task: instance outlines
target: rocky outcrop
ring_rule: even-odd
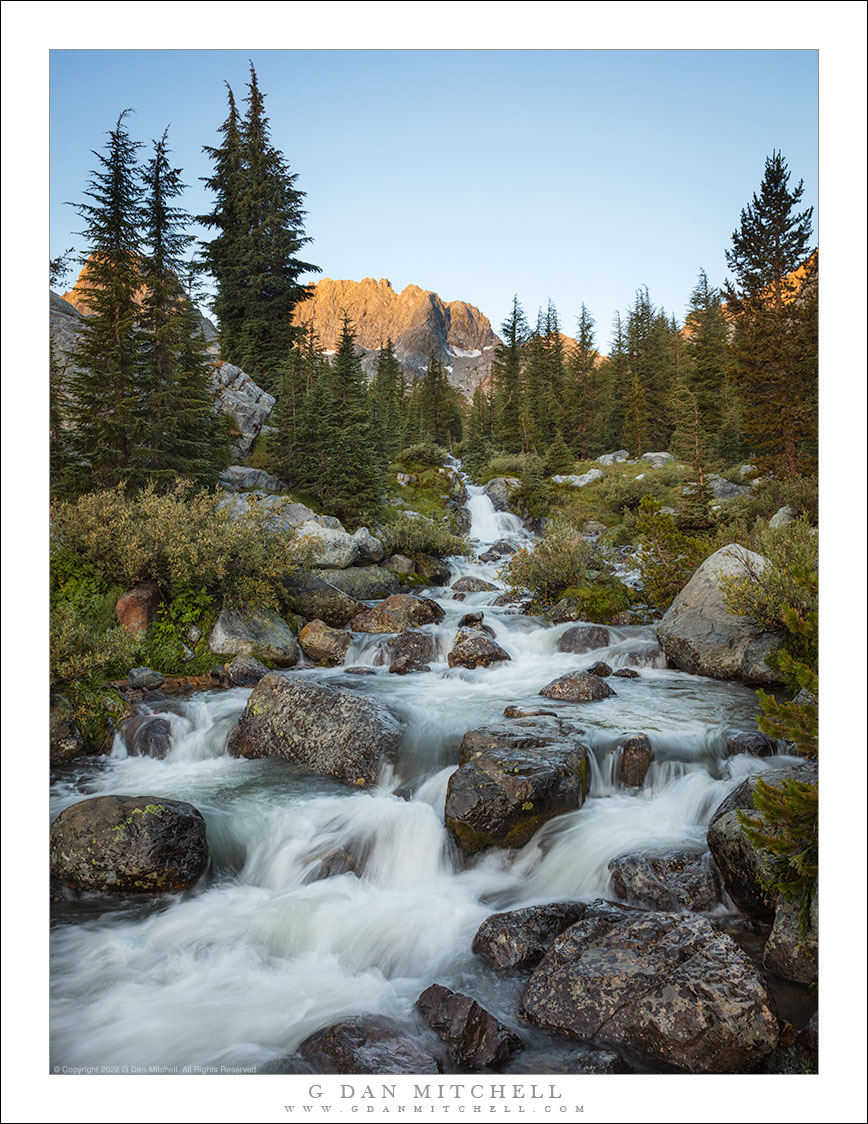
[[[774,529],[790,524],[797,516],[795,509],[788,505],[784,505],[776,511],[769,521],[769,526]]]
[[[157,894],[188,889],[196,883],[205,871],[209,858],[204,819],[197,809],[185,802],[150,796],[135,797],[111,795],[84,800],[65,809],[52,824],[50,836],[51,876],[64,886],[76,891],[118,894]]]
[[[643,913],[626,919],[589,910],[583,919],[558,936],[531,976],[520,1003],[523,1016],[543,1029],[573,1038],[637,1052],[652,1061],[696,1073],[738,1073],[756,1070],[776,1047],[779,1031],[773,1001],[756,968],[731,938],[705,918],[668,913]]]
[[[298,642],[306,657],[319,666],[337,666],[343,662],[352,641],[352,635],[347,631],[332,628],[320,620],[314,620],[303,626],[298,635]]]
[[[448,655],[449,667],[462,666],[472,669],[480,666],[487,667],[496,662],[509,661],[511,658],[507,652],[492,639],[478,628],[460,628],[456,635],[454,645]]]
[[[274,610],[262,609],[252,609],[243,611],[225,604],[212,629],[209,640],[210,651],[218,655],[231,656],[238,654],[253,655],[262,660],[267,660],[280,667],[295,666],[299,657],[299,646],[288,624]]]
[[[674,463],[675,458],[669,453],[662,450],[657,452],[651,452],[643,453],[640,459],[650,464],[652,468],[659,468],[669,464]]]
[[[474,937],[471,951],[482,956],[494,970],[529,970],[538,964],[555,937],[585,916],[586,905],[582,902],[561,902],[493,914],[485,919]]]
[[[468,593],[485,592],[497,592],[497,587],[491,583],[475,577],[461,577],[451,584],[451,589],[456,592]]]
[[[210,379],[212,392],[215,397],[215,410],[228,418],[232,432],[231,454],[235,460],[242,460],[249,455],[257,438],[266,424],[274,407],[275,398],[257,385],[247,374],[238,367],[225,362],[218,362],[213,369]]]
[[[362,566],[352,566],[338,570],[312,570],[311,577],[325,581],[358,601],[373,600],[386,597],[398,591],[400,587],[400,581],[393,573],[379,565],[374,564]]]
[[[521,482],[518,478],[504,477],[497,477],[488,482],[484,488],[484,492],[488,497],[496,511],[511,511],[510,500],[512,493],[521,486]]]
[[[227,513],[230,520],[241,518],[255,506],[259,510],[268,513],[263,525],[267,530],[279,533],[291,534],[298,527],[305,522],[319,518],[313,510],[301,503],[295,502],[284,496],[269,494],[261,490],[255,490],[251,492],[239,493],[227,493],[222,497],[218,506]]]
[[[411,284],[396,294],[388,280],[366,278],[359,282],[324,278],[315,285],[312,298],[296,305],[295,321],[302,326],[313,324],[327,353],[337,350],[343,315],[348,314],[352,320],[363,368],[369,375],[374,373],[379,350],[386,339],[391,337],[397,357],[406,371],[418,377],[426,370],[432,351],[445,366],[449,382],[470,398],[476,386],[489,380],[491,363],[498,340],[488,320],[478,309],[461,301],[445,302],[435,293]]]
[[[623,900],[653,910],[670,911],[687,910],[697,912],[712,910],[721,900],[721,890],[719,878],[707,853],[701,853],[672,850],[659,855],[627,854],[612,860],[608,865],[615,893]]]
[[[366,609],[361,601],[338,588],[332,579],[342,571],[327,571],[328,576],[312,574],[303,582],[293,584],[291,591],[292,603],[297,613],[307,619],[320,619],[336,629],[346,627],[354,617]]]
[[[590,469],[588,472],[581,474],[556,475],[551,477],[552,482],[558,485],[567,486],[574,488],[582,488],[604,477],[604,473],[598,469]]]
[[[253,655],[237,655],[226,667],[226,673],[230,683],[234,686],[242,687],[253,686],[268,674],[268,668]]]
[[[571,672],[559,677],[550,683],[539,692],[540,695],[554,700],[579,703],[602,700],[615,694],[611,687],[602,679],[596,675],[591,675],[584,672]]]
[[[220,476],[220,485],[229,492],[247,492],[258,490],[268,493],[274,493],[279,494],[287,491],[286,485],[278,478],[262,469],[239,465],[232,465],[224,470]]]
[[[469,996],[452,991],[443,985],[433,984],[420,995],[416,1005],[426,1023],[444,1041],[451,1063],[462,1068],[485,1068],[497,1070],[503,1068],[521,1047],[521,1040],[504,1024],[488,1012]]]
[[[626,450],[622,449],[611,453],[601,455],[596,458],[596,462],[605,466],[611,466],[615,464],[624,463],[630,460],[630,453]]]
[[[162,598],[159,587],[155,581],[146,581],[136,586],[120,597],[115,606],[115,615],[119,625],[136,636],[143,636],[155,619]]]
[[[445,825],[464,854],[472,854],[489,847],[513,848],[523,846],[541,825],[554,817],[582,807],[589,785],[588,751],[571,728],[556,721],[541,719],[520,719],[510,723],[481,728],[466,733],[459,749],[459,768],[449,779],[445,809]]]
[[[363,787],[376,784],[383,764],[394,763],[402,729],[391,713],[379,703],[348,690],[323,686],[306,679],[269,674],[254,688],[238,725],[231,735],[228,746],[231,755],[256,758],[272,756],[283,757],[316,772]]]
[[[743,576],[746,565],[760,573],[766,564],[764,557],[731,543],[711,555],[698,569],[677,596],[657,627],[658,638],[670,662],[681,670],[718,679],[740,679],[751,685],[773,686],[782,684],[781,676],[767,664],[766,659],[780,643],[780,636],[763,631],[751,622],[730,612],[724,603],[719,584],[724,575]]]
[[[297,533],[299,547],[304,550],[312,566],[324,569],[341,570],[354,565],[360,558],[359,542],[342,529],[323,525],[314,519],[299,525]]]
[[[426,1049],[425,1045],[409,1036],[405,1026],[393,1019],[376,1015],[366,1015],[345,1020],[313,1034],[303,1041],[298,1048],[299,1054],[311,1064],[315,1072],[327,1074],[437,1074],[439,1070],[436,1058]]]
[[[353,631],[372,633],[400,633],[411,627],[418,628],[428,624],[437,623],[444,618],[445,612],[437,603],[429,598],[420,598],[405,594],[393,594],[373,608],[363,610],[349,624]]]

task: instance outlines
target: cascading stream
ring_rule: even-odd
[[[159,901],[77,902],[58,906],[52,936],[52,1063],[63,1065],[268,1065],[288,1056],[309,1033],[355,1013],[383,1013],[411,1020],[416,997],[433,981],[466,991],[507,1022],[514,1007],[516,982],[495,978],[470,951],[473,934],[490,911],[572,897],[612,896],[607,863],[621,854],[677,846],[704,847],[705,828],[714,809],[745,773],[786,764],[790,759],[725,758],[726,729],[753,725],[755,692],[739,685],[702,679],[666,669],[654,651],[653,628],[610,628],[610,645],[581,656],[558,652],[558,640],[568,626],[552,627],[492,602],[498,593],[475,593],[457,602],[448,588],[426,591],[441,603],[447,616],[433,627],[438,652],[430,674],[390,675],[384,637],[357,635],[346,662],[369,665],[377,673],[359,678],[337,668],[289,671],[371,694],[390,705],[407,729],[395,770],[373,791],[359,792],[276,759],[247,760],[228,757],[225,744],[251,693],[245,689],[207,692],[153,706],[171,725],[171,746],[164,759],[130,756],[119,737],[110,758],[77,760],[61,769],[52,791],[52,816],[86,796],[112,793],[171,797],[192,802],[206,817],[213,868],[201,889]],[[585,708],[545,702],[578,725],[593,753],[591,795],[582,810],[550,822],[516,855],[491,850],[465,870],[443,825],[444,802],[460,739],[469,728],[501,720],[505,705],[539,705],[538,691],[555,677],[600,659],[616,667],[642,665],[641,679],[615,682],[616,696]],[[449,668],[446,659],[462,614],[478,608],[511,660],[483,669]],[[515,515],[496,511],[481,487],[468,486],[469,533],[481,551],[501,538],[518,545],[533,540]],[[656,756],[642,790],[617,788],[615,744],[625,733],[641,731],[650,737]],[[338,847],[364,855],[364,870],[312,881],[321,861]],[[477,576],[503,589],[496,564],[456,558],[452,576]]]

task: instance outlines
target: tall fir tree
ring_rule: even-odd
[[[566,411],[566,435],[579,459],[587,459],[604,451],[605,436],[604,432],[606,398],[604,372],[600,369],[599,358],[596,347],[593,319],[583,302],[577,324],[576,345],[567,359],[567,388],[565,393]]]
[[[492,404],[481,385],[476,386],[465,426],[464,444],[465,448],[463,462],[472,475],[477,475],[484,467],[491,455],[492,449],[491,437],[492,431]]]
[[[726,251],[726,260],[735,282],[726,281],[725,294],[735,316],[734,373],[743,401],[745,434],[762,467],[796,476],[813,467],[817,444],[816,287],[817,259],[810,246],[812,207],[798,209],[804,193],[803,180],[791,190],[789,168],[778,150],[767,158],[760,191],[742,211],[739,227],[733,232],[731,249]]]
[[[404,447],[404,413],[405,379],[403,369],[395,354],[393,342],[389,337],[385,344],[380,350],[377,357],[376,370],[372,389],[376,413],[381,430],[383,451],[389,459]]]
[[[228,450],[213,412],[213,398],[207,385],[210,363],[197,312],[181,281],[187,271],[186,256],[194,237],[189,233],[190,216],[174,203],[184,190],[180,170],[171,166],[167,137],[164,131],[143,171],[144,198],[142,211],[144,243],[141,270],[143,293],[140,320],[141,338],[139,383],[141,423],[137,442],[131,454],[131,469],[135,483],[151,482],[166,487],[179,475],[206,486],[215,484],[221,468],[228,464]]]
[[[493,399],[493,436],[495,444],[507,452],[520,452],[524,446],[522,395],[522,361],[523,349],[529,334],[526,318],[517,297],[514,295],[511,313],[501,326],[503,342],[496,347],[492,365]]]
[[[691,294],[689,310],[686,319],[687,337],[684,349],[688,384],[696,399],[703,427],[708,434],[715,434],[720,430],[722,410],[724,403],[724,389],[730,357],[729,350],[729,333],[720,292],[710,284],[703,268]]]
[[[638,458],[647,450],[649,423],[649,418],[644,386],[638,375],[634,375],[630,387],[624,426],[624,439],[626,447],[633,457]]]
[[[669,410],[676,369],[675,333],[668,317],[652,303],[647,287],[637,290],[635,303],[628,313],[626,325],[626,339],[631,375],[641,383],[646,413],[646,442],[651,448],[666,449],[670,431]]]
[[[69,358],[71,373],[68,381],[69,463],[66,478],[68,491],[79,492],[108,488],[129,478],[131,454],[140,437],[140,342],[138,293],[141,283],[139,269],[141,257],[140,204],[142,189],[137,172],[137,154],[141,144],[131,138],[125,123],[130,110],[123,110],[110,133],[105,153],[93,152],[100,164],[91,175],[85,201],[75,207],[86,226],[81,233],[87,244],[84,273],[78,285],[89,310]]]

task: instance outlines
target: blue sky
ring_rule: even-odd
[[[123,108],[133,107],[129,131],[147,144],[169,124],[174,157],[190,186],[184,205],[195,214],[210,205],[199,179],[211,170],[201,146],[214,143],[226,110],[224,79],[242,99],[252,57],[266,100],[275,144],[283,151],[306,194],[308,257],[327,277],[388,277],[397,290],[411,283],[475,304],[499,326],[516,292],[531,318],[551,296],[570,335],[583,300],[597,321],[599,339],[605,350],[614,312],[628,308],[639,285],[648,285],[653,301],[681,319],[700,266],[717,285],[725,275],[724,253],[741,211],[761,182],[765,156],[780,148],[796,181],[805,179],[805,204],[817,203],[817,51],[361,50],[357,51],[61,50],[51,52],[51,252],[83,246],[78,218],[65,201],[79,201],[107,132]]]

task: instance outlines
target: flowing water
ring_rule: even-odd
[[[113,793],[177,798],[194,804],[206,818],[212,861],[208,877],[195,891],[154,901],[89,899],[56,907],[52,936],[52,1064],[64,1065],[279,1066],[307,1035],[344,1017],[366,1013],[390,1014],[412,1025],[414,1000],[433,981],[467,992],[513,1026],[520,981],[496,978],[470,950],[475,931],[489,912],[568,898],[613,897],[607,863],[620,854],[682,846],[702,849],[710,814],[745,774],[790,763],[790,758],[725,757],[726,731],[752,728],[757,708],[754,691],[666,669],[650,627],[610,628],[611,645],[582,656],[557,651],[558,639],[569,625],[553,627],[493,602],[498,593],[471,593],[458,602],[446,587],[428,591],[447,613],[434,627],[438,653],[430,674],[389,675],[386,637],[357,635],[345,663],[372,667],[373,676],[348,675],[343,669],[299,668],[288,672],[377,696],[400,717],[407,731],[395,767],[384,772],[378,788],[360,792],[277,759],[243,760],[226,755],[226,741],[250,694],[249,688],[209,692],[152,706],[172,724],[172,745],[165,759],[131,756],[118,737],[110,757],[78,760],[59,770],[52,788],[52,816],[87,796]],[[583,809],[548,823],[518,854],[490,851],[465,870],[443,825],[444,800],[462,735],[476,726],[501,719],[505,705],[539,705],[538,691],[553,678],[597,660],[641,668],[640,679],[611,679],[617,696],[584,707],[544,701],[579,726],[592,752],[592,792]],[[449,668],[446,659],[462,614],[479,608],[511,660],[485,669]],[[532,538],[514,515],[496,512],[480,487],[469,486],[467,506],[479,552],[500,538],[518,545]],[[618,789],[616,743],[625,733],[647,733],[656,756],[642,790]],[[364,872],[311,880],[323,856],[342,844],[365,850]],[[475,575],[502,588],[496,563],[456,558],[451,577]],[[522,1026],[519,1031],[532,1046],[535,1034]]]

